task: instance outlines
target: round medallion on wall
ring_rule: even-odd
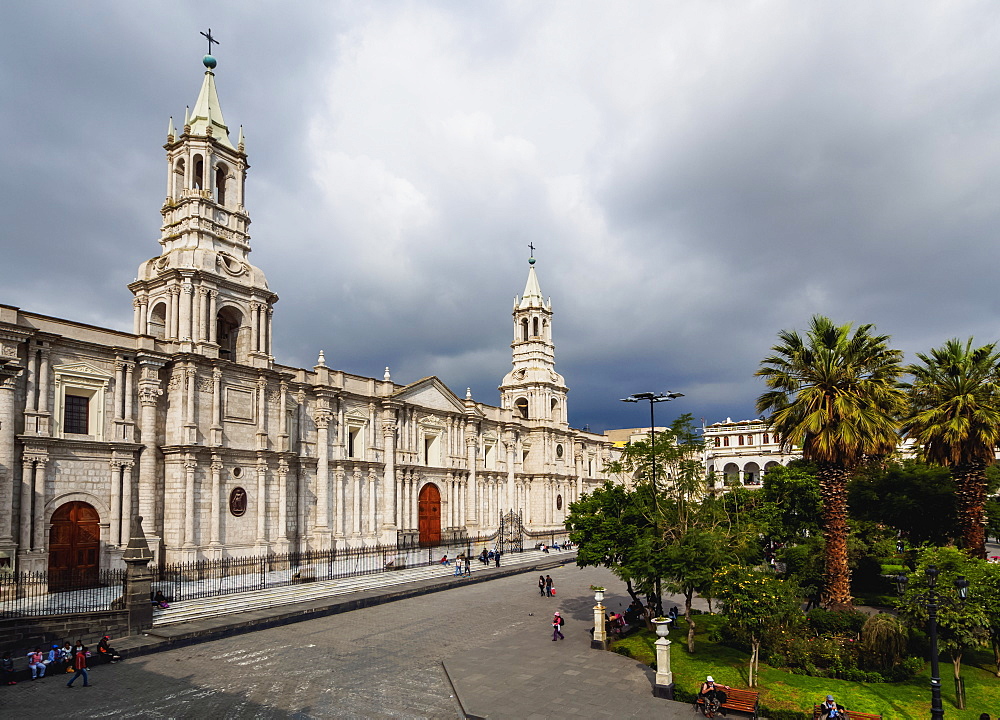
[[[241,487],[236,487],[231,491],[229,498],[229,509],[231,514],[236,517],[241,517],[246,513],[247,507],[247,492]]]
[[[557,511],[562,509],[562,505],[563,503],[561,494],[556,496],[556,507]]]
[[[564,454],[563,444],[557,444],[556,447],[556,454],[557,458],[562,458]]]

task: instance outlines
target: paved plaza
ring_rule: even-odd
[[[605,570],[568,565],[548,570],[555,582],[557,598],[539,597],[536,574],[519,574],[348,612],[142,656],[114,665],[102,665],[91,671],[92,688],[65,688],[65,676],[0,688],[0,704],[6,717],[53,715],[63,718],[457,718],[462,712],[452,682],[468,706],[466,712],[494,718],[538,718],[675,717],[690,717],[690,708],[651,698],[651,671],[624,657],[589,649],[593,583],[609,587],[607,606],[613,609],[628,601],[621,583]],[[549,620],[557,608],[567,617],[566,640],[552,644]],[[450,681],[445,666],[456,676]]]

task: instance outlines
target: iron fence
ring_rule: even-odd
[[[0,618],[12,618],[124,609],[124,599],[126,571],[122,569],[112,570],[103,570],[83,575],[69,576],[63,573],[35,572],[20,572],[0,573]],[[57,583],[59,591],[50,588]]]

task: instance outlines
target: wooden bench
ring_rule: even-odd
[[[759,691],[746,690],[735,688],[731,688],[728,690],[723,690],[726,694],[726,702],[721,705],[719,709],[736,711],[749,714],[751,720],[756,720],[758,711],[759,701]],[[704,698],[700,697],[696,700],[696,706],[704,704]]]
[[[882,720],[882,716],[878,714],[873,714],[847,710],[845,713],[845,720]],[[818,704],[814,706],[813,720],[819,720],[821,716],[821,708]]]

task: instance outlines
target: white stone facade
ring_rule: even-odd
[[[233,146],[219,106],[212,69],[207,70],[198,100],[179,133],[170,123],[166,148],[168,180],[159,255],[140,265],[137,280],[128,285],[134,296],[133,334],[93,327],[0,304],[0,564],[27,570],[52,569],[57,523],[74,504],[90,506],[99,518],[99,567],[120,567],[132,518],[138,514],[158,559],[170,561],[384,543],[432,535],[437,512],[440,536],[491,532],[505,509],[521,509],[528,529],[560,529],[570,503],[605,479],[602,469],[613,451],[605,436],[568,427],[565,382],[555,371],[551,303],[542,300],[533,265],[523,297],[514,304],[513,368],[502,381],[499,408],[457,396],[433,376],[409,384],[352,375],[327,367],[322,356],[312,369],[282,365],[273,357],[272,322],[277,295],[269,289],[263,272],[250,264],[249,216],[243,202],[247,158],[242,138]]]
[[[761,485],[763,474],[773,467],[787,465],[791,460],[801,458],[801,453],[795,450],[785,451],[766,422],[759,419],[736,421],[727,418],[726,422],[718,422],[703,428],[705,447],[705,462],[706,472],[716,488],[738,485],[753,487]]]

